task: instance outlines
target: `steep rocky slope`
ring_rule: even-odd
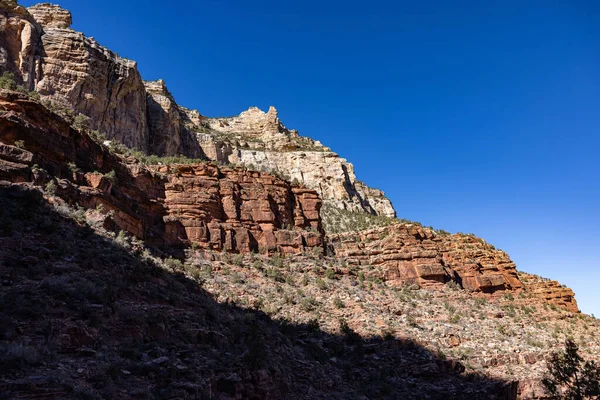
[[[225,163],[232,163],[280,173],[291,180],[296,180],[317,191],[324,200],[340,208],[380,215],[396,216],[392,204],[381,191],[370,188],[356,179],[352,164],[320,144],[284,127],[273,108],[265,113],[253,107],[234,118],[205,119],[195,110],[189,110],[177,104],[163,81],[143,82],[135,62],[123,58],[98,44],[95,40],[71,29],[71,14],[58,6],[45,3],[25,9],[8,0],[0,0],[1,26],[4,32],[1,39],[0,72],[9,71],[16,73],[30,90],[35,90],[44,98],[88,117],[92,129],[98,130],[108,138],[145,153],[163,156],[182,155]]]
[[[323,247],[323,236],[319,213],[321,202],[314,191],[294,186],[270,174],[245,170],[241,168],[223,168],[208,164],[177,165],[149,167],[123,160],[87,135],[75,130],[64,120],[36,102],[19,93],[7,92],[0,94],[0,178],[17,182],[33,180],[41,186],[56,180],[57,192],[71,202],[89,208],[102,207],[108,215],[109,223],[154,245],[176,247],[193,245],[218,250],[224,249],[237,252],[264,251],[301,252],[304,248]],[[7,144],[19,144],[21,148]]]
[[[204,279],[211,279],[211,287],[220,280],[212,281],[211,265],[218,267],[221,263],[178,264],[171,259],[161,260],[153,256],[137,241],[111,235],[99,226],[97,211],[79,212],[48,193],[44,194],[26,184],[0,184],[0,338],[0,397],[14,399],[344,399],[392,398],[415,399],[498,399],[513,398],[516,384],[465,371],[459,362],[442,359],[411,340],[378,337],[362,338],[343,323],[334,330],[320,329],[315,321],[308,324],[270,318],[265,312],[241,307],[231,302],[220,302],[201,286]],[[269,258],[254,255],[266,266]],[[223,274],[222,284],[228,285],[229,277]],[[194,278],[182,275],[183,268]]]

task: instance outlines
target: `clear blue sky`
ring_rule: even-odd
[[[521,270],[551,277],[575,289],[581,310],[600,316],[600,10],[598,0],[580,1],[369,1],[306,1],[300,2],[262,1],[202,1],[106,0],[99,2],[64,0],[60,4],[74,12],[74,26],[121,55],[136,60],[144,79],[164,78],[179,103],[209,116],[235,115],[251,106],[276,106],[285,125],[321,141],[355,164],[358,178],[385,191],[393,201],[399,216],[451,231],[473,232],[508,252]],[[25,6],[34,2],[21,0]]]

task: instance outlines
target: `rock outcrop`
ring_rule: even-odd
[[[373,272],[379,278],[396,285],[406,285],[417,284],[423,287],[441,286],[452,280],[466,290],[488,293],[505,290],[516,290],[521,288],[522,284],[518,278],[515,265],[505,253],[494,248],[481,239],[467,235],[458,235],[437,234],[433,230],[413,224],[394,224],[389,226],[353,233],[334,235],[329,238],[337,256],[346,257],[348,264],[371,265],[375,268]]]
[[[28,8],[28,11],[38,23],[46,29],[49,28],[55,28],[66,29],[70,27],[72,23],[72,16],[70,12],[57,5],[53,5],[49,3],[42,3]]]
[[[192,111],[179,107],[168,90],[163,80],[144,82],[147,95],[147,116],[150,135],[148,147],[148,152],[152,154],[169,156],[182,154],[194,158],[205,158],[199,145],[196,133],[192,129],[201,127],[202,117],[197,111]]]
[[[439,233],[431,229],[414,224],[395,223],[391,225],[364,231],[338,234],[328,236],[329,244],[337,256],[345,258],[349,265],[372,266],[370,275],[396,286],[405,286],[416,284],[425,288],[438,288],[452,281],[460,287],[469,291],[490,294],[517,293],[524,292],[546,303],[561,307],[573,312],[578,312],[578,307],[572,290],[561,285],[557,282],[518,272],[515,265],[506,253],[472,235]]]
[[[9,0],[0,0],[0,72],[12,72],[22,80],[29,89],[33,88],[36,75],[36,59],[38,52],[38,47],[42,31],[39,25],[24,7],[20,6]]]
[[[519,278],[523,283],[528,292],[548,303],[553,304],[559,307],[565,308],[572,312],[577,313],[579,311],[573,290],[565,286],[554,280],[543,278],[539,276],[521,272],[519,272]]]
[[[26,9],[5,0],[0,3],[0,27],[3,31],[0,41],[1,52],[0,71],[14,71],[29,90],[36,90],[42,97],[90,118],[91,128],[102,131],[108,138],[120,141],[130,147],[146,151],[148,143],[148,131],[146,121],[146,92],[135,62],[122,58],[81,33],[70,29],[71,14],[58,6],[45,3]]]
[[[251,168],[279,173],[287,179],[301,183],[310,188],[316,190],[325,202],[346,210],[390,217],[395,217],[396,213],[391,203],[380,190],[370,188],[356,178],[353,165],[317,141],[299,135],[297,131],[287,129],[279,119],[276,109],[272,106],[267,113],[253,107],[236,117],[211,119],[205,120],[211,131],[199,134],[199,143],[207,157],[216,161],[245,165]]]
[[[40,45],[43,50],[38,60],[35,88],[41,95],[89,117],[92,129],[101,130],[108,138],[120,141],[129,147],[147,151],[148,133],[146,122],[146,98],[145,89],[135,62],[121,57],[97,43],[94,39],[85,37],[82,33],[66,28],[65,11],[56,6],[45,4],[33,7],[30,11],[34,17],[40,17],[38,22],[43,28]]]
[[[72,129],[66,122],[37,103],[26,99],[25,95],[5,91],[0,98],[0,143],[0,179],[16,182],[34,181],[42,185],[55,176],[58,180],[57,193],[62,197],[87,208],[102,207],[109,215],[105,224],[113,224],[115,230],[123,230],[154,245],[171,248],[194,245],[207,249],[246,253],[262,251],[295,254],[311,248],[323,248],[323,235],[319,212],[322,203],[315,191],[294,186],[268,173],[248,171],[242,168],[224,168],[208,164],[177,165],[148,167],[135,163],[126,163],[87,135]],[[24,150],[12,145],[20,142]]]
[[[178,165],[171,167],[157,167],[159,172],[168,174],[168,181],[165,186],[166,229],[169,240],[177,243],[182,238],[191,243],[195,243],[204,248],[245,253],[256,252],[277,251],[298,255],[304,248],[323,247],[319,212],[321,201],[314,191],[295,187],[269,174],[244,170],[240,168],[231,169],[218,167],[213,165]]]

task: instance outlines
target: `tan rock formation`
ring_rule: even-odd
[[[89,117],[93,129],[101,130],[108,138],[118,140],[129,147],[147,150],[148,134],[146,122],[146,98],[145,89],[135,62],[122,58],[81,33],[63,28],[55,28],[53,22],[51,26],[43,26],[44,32],[41,38],[41,45],[44,50],[39,60],[39,74],[36,79],[36,90],[43,96],[51,99]]]
[[[172,156],[182,154],[190,157],[197,158],[201,156],[202,152],[198,144],[196,134],[187,127],[201,126],[202,116],[196,111],[191,111],[179,107],[168,90],[163,80],[144,82],[147,95],[147,113],[148,125],[150,133],[148,149],[148,153],[164,156]]]
[[[276,135],[280,134],[289,136],[291,133],[288,129],[284,127],[278,117],[278,112],[272,105],[266,113],[256,107],[251,107],[246,111],[242,112],[238,117],[212,119],[209,120],[211,129],[221,133],[230,134],[240,134],[262,139],[267,142],[274,141]],[[297,131],[293,134],[297,137]]]
[[[70,12],[64,9],[59,6],[48,3],[42,3],[28,8],[29,12],[37,22],[45,28],[60,28],[65,29],[70,27],[72,23],[72,16]]]
[[[392,217],[396,215],[393,207],[382,191],[370,188],[356,178],[353,165],[330,150],[319,142],[299,135],[296,130],[289,130],[282,124],[274,107],[270,107],[267,113],[253,107],[237,116],[230,118],[206,119],[211,132],[199,134],[199,143],[208,158],[218,161],[244,165],[261,170],[273,171],[282,175],[287,179],[301,183],[312,189],[317,190],[322,199],[336,207],[356,212],[366,212],[372,214]]]
[[[0,0],[0,72],[9,71],[15,73],[25,84],[28,88],[32,88],[36,72],[35,67],[36,65],[35,60],[37,47],[41,33],[41,28],[29,14],[26,9],[9,0]]]
[[[135,62],[122,58],[100,45],[96,41],[70,29],[71,17],[69,12],[59,7],[46,3],[34,6],[27,10],[5,0],[0,3],[0,49],[0,69],[15,72],[30,90],[35,89],[43,97],[89,117],[93,129],[101,130],[108,138],[117,140],[131,147],[146,150],[148,142],[148,132],[146,124],[146,92]]]

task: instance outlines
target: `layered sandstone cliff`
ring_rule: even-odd
[[[193,245],[202,248],[244,253],[253,252],[276,252],[296,254],[312,248],[323,248],[323,234],[319,213],[321,201],[315,191],[295,186],[268,173],[249,171],[243,168],[225,168],[209,164],[176,165],[148,167],[135,163],[127,163],[86,134],[75,130],[66,122],[39,104],[18,93],[6,92],[0,96],[0,179],[16,182],[34,182],[40,186],[57,178],[57,193],[62,197],[87,208],[101,207],[107,214],[106,225],[114,224],[114,229],[126,231],[156,246],[174,248]]]
[[[317,190],[324,201],[338,208],[356,212],[364,212],[375,215],[395,217],[396,213],[391,203],[380,190],[370,188],[356,178],[353,165],[317,141],[299,135],[297,131],[287,129],[279,119],[277,111],[273,106],[266,113],[254,107],[235,117],[227,118],[207,119],[207,124],[210,129],[207,133],[199,134],[199,143],[207,157],[214,160],[237,164],[242,164],[252,168],[280,173],[289,180],[301,183],[312,189]]]
[[[414,224],[397,223],[387,226],[364,231],[330,235],[329,242],[337,256],[344,257],[350,265],[371,266],[369,274],[395,286],[417,284],[422,287],[439,288],[452,281],[461,288],[474,292],[481,292],[491,294],[524,291],[543,301],[578,313],[578,307],[572,291],[553,281],[538,279],[529,276],[522,280],[518,274],[514,263],[505,252],[498,250],[483,240],[471,235],[438,233],[431,229]]]
[[[28,9],[44,30],[39,45],[42,50],[36,58],[35,90],[41,95],[83,114],[90,118],[92,128],[102,131],[111,139],[115,139],[130,147],[147,150],[148,130],[146,120],[146,98],[145,89],[135,62],[121,57],[99,44],[95,40],[69,28],[71,20],[69,12],[58,7],[48,4],[41,4]]]
[[[185,109],[179,106],[167,88],[163,80],[144,82],[147,98],[147,120],[150,133],[148,147],[148,152],[152,154],[169,156],[182,154],[194,158],[205,158],[199,145],[196,131],[201,127],[202,118],[198,112]]]
[[[533,294],[537,298],[541,299],[547,303],[563,308],[565,308],[572,312],[578,312],[578,308],[573,290],[563,285],[556,281],[540,277],[540,276],[530,274],[519,271],[519,278],[528,292]]]
[[[37,62],[38,48],[42,31],[40,26],[26,9],[9,0],[0,0],[0,72],[9,71],[17,74],[29,89],[33,88],[37,71]]]
[[[279,119],[274,107],[266,113],[254,107],[236,117],[209,119],[202,117],[198,111],[187,109],[178,105],[163,81],[143,82],[134,62],[123,58],[98,44],[95,40],[71,29],[71,14],[58,6],[44,3],[26,9],[4,0],[0,4],[1,19],[0,24],[4,30],[0,43],[0,71],[12,71],[18,75],[30,90],[34,89],[44,98],[90,118],[91,128],[102,132],[106,137],[147,153],[162,156],[181,155],[224,163],[243,165],[260,170],[275,172],[290,180],[295,180],[309,188],[316,190],[325,201],[339,208],[383,216],[395,216],[394,208],[383,192],[370,188],[356,178],[353,165],[316,141],[299,135],[297,131],[287,129]]]

